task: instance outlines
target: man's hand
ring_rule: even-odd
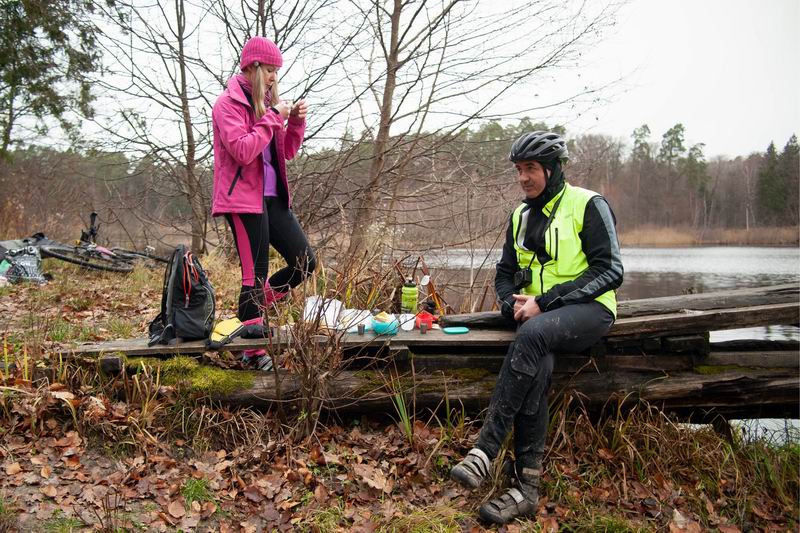
[[[534,317],[542,312],[534,296],[515,294],[511,295],[515,299],[514,310],[514,319],[520,322],[524,322],[529,319]]]
[[[307,112],[307,106],[303,98],[295,103],[291,110],[290,116],[294,118],[305,119]]]

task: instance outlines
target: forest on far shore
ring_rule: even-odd
[[[597,134],[571,136],[563,127],[534,123],[527,118],[507,127],[495,121],[451,135],[431,134],[390,140],[408,145],[395,150],[399,155],[385,162],[387,179],[380,184],[372,243],[400,250],[419,250],[449,246],[492,246],[503,231],[509,213],[520,197],[514,171],[507,158],[509,144],[524,131],[554,128],[569,139],[570,160],[565,170],[569,182],[598,191],[610,199],[624,245],[654,245],[719,243],[738,244],[797,244],[799,151],[796,135],[779,147],[773,142],[763,151],[731,158],[706,158],[703,143],[688,145],[683,124],[677,124],[658,137],[645,125],[636,129],[628,140]],[[152,157],[135,158],[120,152],[60,150],[35,145],[13,151],[0,166],[0,237],[18,238],[40,230],[59,238],[74,238],[92,210],[99,212],[106,238],[136,244],[168,245],[191,238],[192,218],[200,218],[206,231],[202,239],[208,249],[228,241],[225,225],[209,217],[213,162],[210,156],[200,168],[200,187],[187,188],[180,168]],[[355,216],[355,203],[371,185],[367,181],[373,140],[346,135],[336,148],[303,151],[289,166],[296,214],[322,247],[338,248],[346,244]],[[196,195],[200,210],[193,209],[190,194]]]

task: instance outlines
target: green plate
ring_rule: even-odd
[[[450,327],[446,327],[442,328],[442,331],[447,334],[462,334],[470,332],[468,331],[470,330],[466,327],[460,326],[454,326]]]

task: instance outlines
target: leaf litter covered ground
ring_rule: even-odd
[[[46,287],[18,286],[0,288],[0,317],[4,343],[0,405],[0,530],[41,531],[483,531],[475,517],[477,507],[504,484],[499,471],[491,486],[472,494],[447,480],[447,473],[474,441],[479,426],[455,410],[449,415],[420,414],[404,427],[388,418],[325,419],[310,438],[294,443],[287,437],[293,420],[280,421],[272,414],[212,405],[187,392],[180,384],[165,386],[153,369],[120,378],[101,377],[89,366],[63,362],[54,355],[57,343],[73,340],[104,340],[142,336],[158,307],[163,273],[138,269],[130,276],[90,273],[48,262],[44,265],[55,277]],[[731,444],[710,430],[686,428],[645,407],[595,423],[566,400],[552,407],[550,440],[538,517],[498,528],[502,531],[777,531],[796,531],[798,523],[798,472],[800,457],[796,436],[781,446],[738,438]],[[206,260],[218,293],[220,311],[230,317],[236,297],[236,271],[218,257]],[[235,358],[222,356],[219,363],[235,367]]]

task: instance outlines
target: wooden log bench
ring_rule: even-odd
[[[571,391],[579,394],[589,409],[599,410],[611,400],[624,399],[630,405],[641,399],[696,422],[717,417],[800,417],[797,399],[800,395],[800,345],[795,341],[749,341],[709,342],[709,331],[800,322],[800,291],[796,284],[762,288],[620,302],[620,317],[602,343],[583,354],[557,354],[553,382],[556,393]],[[341,411],[393,411],[391,395],[399,390],[406,396],[413,395],[416,408],[437,408],[446,394],[452,406],[460,402],[470,411],[486,407],[508,345],[516,334],[497,312],[442,317],[445,325],[467,324],[471,329],[466,335],[448,335],[436,329],[422,335],[417,329],[392,336],[360,335],[335,332],[314,337],[314,342],[333,342],[357,362],[363,354],[372,365],[364,368],[355,363],[340,372],[326,384],[324,407]],[[186,342],[171,346],[147,347],[145,338],[63,347],[65,356],[98,359],[103,369],[112,373],[124,370],[125,357],[182,355],[197,356],[207,351],[204,342]],[[266,407],[283,402],[292,407],[298,398],[301,383],[296,376],[279,370],[280,394],[276,392],[276,374],[255,374],[251,386],[213,398],[230,404]],[[266,346],[278,359],[297,341],[288,330],[281,330],[272,339],[238,339],[224,348],[232,351]],[[375,360],[387,364],[376,368]]]

